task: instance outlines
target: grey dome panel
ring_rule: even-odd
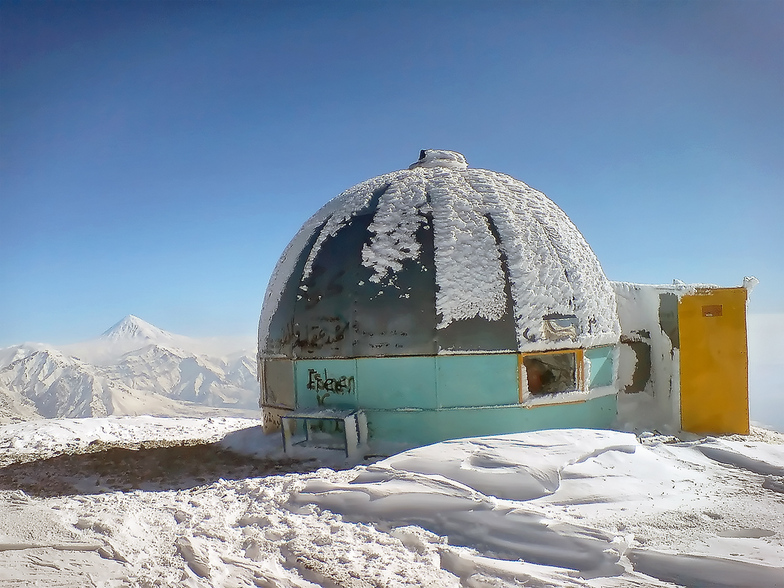
[[[362,250],[370,234],[368,229],[378,205],[378,198],[374,198],[365,211],[356,215],[333,235],[324,238],[317,253],[311,256],[311,251],[325,225],[319,226],[304,249],[284,288],[277,311],[273,317],[263,354],[267,356],[283,356],[293,358],[364,357],[408,355],[433,355],[444,349],[459,351],[510,350],[515,349],[515,329],[510,305],[507,305],[505,320],[489,321],[480,317],[459,321],[441,329],[436,328],[441,318],[435,313],[435,293],[434,250],[432,220],[428,218],[417,228],[416,238],[421,247],[417,259],[404,259],[395,274],[394,283],[374,281],[374,270],[362,264]],[[310,271],[305,278],[302,273],[307,258],[311,258]]]

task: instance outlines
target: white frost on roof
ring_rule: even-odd
[[[306,222],[283,253],[269,283],[259,327],[259,342],[265,343],[270,323],[297,258],[321,226],[302,273],[305,279],[324,240],[337,232],[371,204],[374,194],[383,189],[369,231],[371,236],[361,252],[364,266],[374,269],[373,281],[392,284],[405,259],[417,260],[421,250],[415,234],[432,214],[435,248],[436,310],[441,316],[440,329],[455,321],[477,317],[498,321],[504,314],[507,282],[501,256],[506,258],[519,347],[528,351],[558,346],[544,339],[543,318],[548,315],[575,316],[580,324],[577,345],[596,345],[617,342],[619,329],[614,292],[597,259],[580,232],[561,209],[540,192],[505,174],[481,169],[469,169],[462,154],[440,150],[427,150],[411,168],[385,174],[358,184],[333,199]]]
[[[402,269],[404,261],[408,259],[415,260],[419,257],[420,245],[415,236],[416,231],[426,219],[426,214],[433,211],[426,199],[424,178],[414,178],[409,182],[394,182],[381,197],[373,221],[368,229],[371,234],[370,242],[363,247],[362,253],[363,265],[373,268],[375,272],[370,281],[378,282]]]
[[[429,176],[429,191],[433,208],[436,280],[437,285],[436,300],[437,312],[443,316],[439,327],[445,327],[455,321],[479,316],[491,320],[498,320],[503,316],[506,305],[505,281],[499,250],[485,216],[488,212],[481,195],[470,189],[462,174],[437,170],[421,170]]]

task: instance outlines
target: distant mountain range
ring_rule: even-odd
[[[227,354],[219,349],[221,341],[213,339],[195,339],[166,332],[130,314],[96,339],[55,349],[48,345],[27,343],[0,349],[0,422],[42,418],[104,416],[109,415],[206,416],[213,414],[240,416],[260,416],[258,405],[259,391],[254,350],[238,350]]]

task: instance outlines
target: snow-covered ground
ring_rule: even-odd
[[[18,423],[0,428],[0,585],[17,586],[430,586],[434,587],[569,586],[682,586],[784,587],[784,435],[755,428],[751,436],[679,441],[674,438],[609,431],[553,430],[446,442],[401,453],[375,463],[347,464],[336,454],[300,452],[289,459],[281,455],[279,436],[263,436],[256,421],[225,418],[201,419],[138,417],[112,417]]]
[[[374,462],[346,463],[337,452],[282,454],[279,436],[262,436],[257,418],[228,418],[228,410],[193,404],[182,415],[200,410],[211,418],[133,416],[17,421],[25,416],[15,411],[0,429],[0,586],[431,586],[435,587],[568,586],[614,587],[641,586],[784,587],[784,435],[756,428],[751,436],[681,440],[668,437],[607,431],[559,430],[445,442]],[[784,431],[781,374],[784,364],[784,315],[749,315],[750,402],[752,418]],[[195,343],[129,317],[98,340],[63,350],[99,375],[85,380],[87,404],[99,396],[88,383],[100,380],[121,356],[126,367],[139,349],[191,349]],[[182,411],[182,402],[139,389],[139,410]],[[9,366],[39,352],[57,355],[41,344],[0,349],[0,365]],[[62,370],[46,370],[47,376],[68,384],[81,381]],[[128,413],[121,394],[111,394],[112,411]],[[17,404],[31,407],[29,418],[38,417],[36,405],[21,398]],[[192,358],[214,352],[209,349],[193,349]],[[138,387],[137,370],[126,368]],[[173,373],[186,374],[177,361]]]

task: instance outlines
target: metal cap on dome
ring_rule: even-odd
[[[460,170],[467,169],[468,165],[465,156],[458,152],[446,150],[439,150],[428,149],[421,150],[419,160],[410,165],[408,169],[441,167]]]

